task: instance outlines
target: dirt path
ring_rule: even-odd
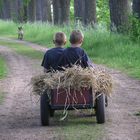
[[[4,82],[3,89],[4,87],[4,92],[9,93],[3,105],[0,105],[0,139],[11,140],[27,139],[32,140],[37,139],[35,140],[55,139],[57,137],[53,130],[53,127],[40,127],[39,116],[39,105],[35,103],[31,102],[29,93],[24,91],[29,80],[31,76],[33,76],[37,72],[41,72],[40,68],[37,70],[34,69],[34,63],[38,64],[33,61],[27,60],[27,58],[19,55],[5,47],[0,46],[0,51],[7,59],[9,63],[10,75],[8,76],[8,80]],[[132,79],[123,74],[118,71],[108,70],[111,75],[112,75],[115,82],[114,92],[109,100],[109,105],[106,112],[106,122],[103,126],[105,129],[105,134],[103,140],[140,140],[140,117],[133,115],[140,110],[140,81]],[[33,44],[29,44],[33,47],[34,49]]]
[[[105,140],[140,140],[140,115],[139,117],[134,115],[135,114],[139,111],[140,111],[140,81],[132,79],[121,73],[113,70],[114,71],[109,70],[112,75],[115,82],[114,88],[114,92],[111,99],[109,99],[109,106],[108,106],[106,114],[107,116],[106,125],[105,123],[106,136]]]
[[[52,127],[47,128],[41,127],[40,128],[39,108],[39,104],[35,103],[38,99],[33,98],[31,102],[31,100],[29,92],[30,87],[26,85],[29,83],[31,77],[36,73],[41,71],[41,69],[40,69],[35,66],[36,62],[32,61],[31,61],[25,57],[19,55],[14,52],[6,47],[0,46],[0,50],[1,54],[5,57],[8,63],[9,69],[9,73],[10,73],[4,82],[0,81],[1,90],[3,87],[3,92],[6,93],[6,98],[4,102],[0,107],[0,140],[25,140],[23,139],[30,140],[42,140],[55,139],[55,135]]]

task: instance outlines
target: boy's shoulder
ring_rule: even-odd
[[[85,51],[80,47],[69,47],[64,50],[66,51]]]
[[[64,52],[64,48],[52,48],[48,50],[47,50],[44,55],[46,57],[52,57],[53,56],[54,57],[58,54],[62,54]]]
[[[60,48],[52,48],[46,51],[46,53],[49,53],[47,54],[59,51],[64,51],[64,48],[58,47]]]

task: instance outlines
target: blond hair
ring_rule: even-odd
[[[65,33],[61,32],[57,32],[56,34],[55,32],[54,39],[54,43],[57,45],[64,45],[66,42],[66,37]]]
[[[80,42],[80,41],[84,39],[84,37],[83,33],[79,30],[73,30],[70,36],[70,39],[69,40],[71,44],[75,44]]]

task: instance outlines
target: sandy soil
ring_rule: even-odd
[[[31,77],[37,73],[41,72],[42,70],[39,66],[41,62],[36,62],[25,57],[21,56],[17,54],[11,50],[3,46],[0,46],[0,55],[2,54],[6,59],[8,63],[9,69],[9,73],[8,77],[4,80],[0,82],[0,88],[2,92],[6,93],[6,98],[2,105],[0,105],[0,140],[37,140],[60,139],[55,132],[57,127],[41,127],[40,124],[39,107],[39,103],[36,103],[38,99],[34,97],[32,101],[29,93],[30,87],[26,85],[29,83]],[[136,80],[130,78],[118,71],[108,70],[111,75],[112,75],[115,82],[114,87],[114,91],[111,98],[109,100],[109,105],[106,111],[106,123],[103,125],[105,134],[103,140],[140,140],[140,117],[133,115],[140,110],[140,81]],[[34,48],[33,44],[29,45]]]
[[[42,71],[42,69],[37,69],[36,65],[37,63],[17,54],[11,50],[5,47],[1,46],[0,47],[0,52],[6,59],[8,63],[9,69],[9,74],[7,78],[3,81],[0,81],[0,84],[1,88],[5,94],[6,98],[4,102],[0,107],[0,140],[25,140],[23,139],[30,140],[43,140],[54,139],[57,137],[56,136],[53,130],[53,127],[40,127],[39,105],[40,104],[36,102],[40,99],[33,98],[33,96],[31,100],[30,88],[28,85],[32,76]]]
[[[109,70],[110,74],[112,74],[113,79],[115,83],[114,84],[114,91],[110,100],[109,98],[109,106],[107,107],[106,114],[105,135],[107,136],[103,139],[106,140],[140,140],[140,115],[139,117],[135,115],[136,113],[140,111],[140,81],[132,79],[121,73],[113,70]]]

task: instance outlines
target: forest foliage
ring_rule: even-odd
[[[114,32],[124,33],[128,35],[134,40],[140,40],[140,9],[139,11],[140,1],[138,0],[104,0],[64,0],[29,0],[0,0],[0,19],[7,20],[12,20],[18,23],[33,22],[48,22],[51,24],[55,24],[59,25],[70,24],[88,25],[92,25],[94,27],[101,26],[99,25],[105,26],[105,28]]]

